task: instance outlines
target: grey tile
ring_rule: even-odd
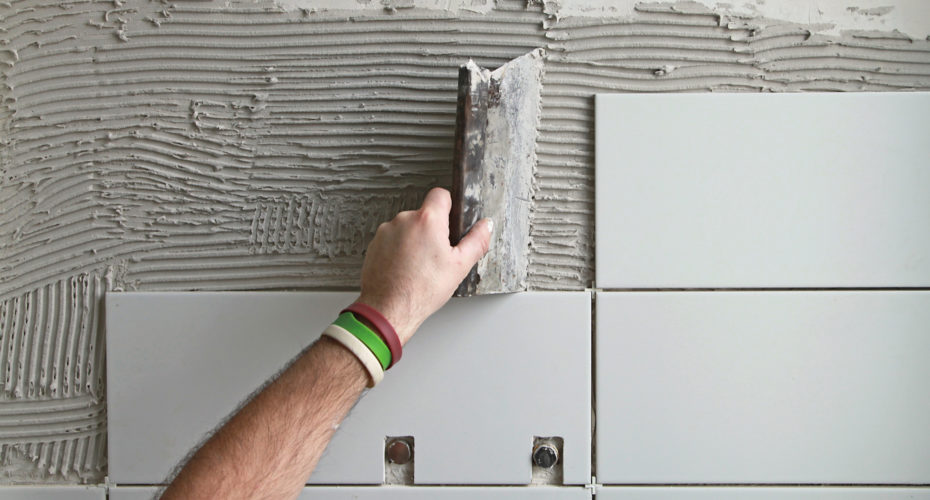
[[[7,500],[106,500],[106,489],[103,487],[87,486],[0,486],[0,498]]]
[[[924,287],[930,285],[930,131],[930,93],[882,93],[598,95],[596,99],[596,285],[602,288],[855,287]]]
[[[897,487],[891,488],[869,487],[607,487],[598,489],[597,500],[744,500],[792,500],[797,499],[826,500],[930,500],[930,488],[905,488]]]
[[[602,292],[597,294],[597,479],[604,484],[697,483],[930,484],[930,325],[930,292]]]
[[[591,500],[591,493],[582,487],[418,487],[347,487],[306,487],[298,498],[302,500],[424,500],[470,500],[476,498],[488,500]],[[110,488],[110,500],[151,500],[156,492],[156,488],[132,487]]]
[[[552,292],[455,299],[426,323],[407,347],[403,361],[388,373],[384,382],[364,397],[338,431],[310,482],[329,484],[369,484],[383,481],[384,436],[414,435],[417,484],[527,484],[530,478],[530,454],[534,436],[563,436],[565,483],[584,484],[590,475],[590,294],[583,292]],[[302,347],[314,340],[340,309],[355,297],[351,293],[136,293],[107,295],[107,322],[110,479],[117,484],[159,484],[189,449]]]

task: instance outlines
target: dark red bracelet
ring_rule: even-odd
[[[387,345],[391,354],[391,362],[388,367],[389,368],[396,364],[400,360],[402,353],[402,348],[399,337],[391,324],[383,315],[373,308],[358,301],[343,309],[341,313],[350,312],[360,316],[374,326],[376,331],[380,335]]]

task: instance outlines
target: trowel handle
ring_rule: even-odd
[[[451,194],[452,204],[450,215],[450,243],[456,246],[461,239],[481,217],[480,192],[483,165],[482,161],[485,144],[485,126],[487,122],[487,87],[483,85],[475,85],[474,76],[471,70],[464,66],[459,69],[459,80],[455,137],[452,176],[453,177]],[[456,295],[474,295],[479,278],[475,267],[457,289]]]

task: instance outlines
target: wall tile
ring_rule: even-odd
[[[416,484],[527,484],[531,476],[530,456],[534,436],[561,436],[564,440],[564,479],[567,484],[584,484],[590,477],[590,294],[583,292],[539,292],[454,300],[428,321],[407,347],[403,360],[376,389],[365,396],[342,425],[311,481],[326,484],[380,484],[383,479],[384,437],[414,435]],[[117,484],[160,484],[182,457],[246,397],[324,329],[339,309],[355,298],[349,293],[197,293],[108,294],[107,299],[110,479]]]
[[[930,499],[930,488],[896,488],[854,487],[608,487],[597,490],[597,500],[752,500],[926,500]]]
[[[930,201],[930,93],[805,93],[779,94],[597,95],[596,107],[596,285],[603,288],[930,287]]]
[[[306,487],[297,499],[301,500],[470,500],[476,498],[487,500],[588,500],[592,498],[590,492],[582,487]],[[156,492],[156,488],[134,487],[118,487],[110,489],[110,500],[151,500]]]
[[[930,298],[930,292],[881,292],[602,292],[597,294],[597,479],[603,484],[696,483],[929,484],[930,480]]]
[[[0,498],[7,500],[106,500],[106,490],[104,487],[82,486],[0,486]]]

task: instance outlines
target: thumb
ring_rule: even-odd
[[[488,252],[490,241],[493,232],[493,222],[490,218],[485,218],[474,224],[467,234],[463,237],[455,248],[463,257],[469,269]]]

